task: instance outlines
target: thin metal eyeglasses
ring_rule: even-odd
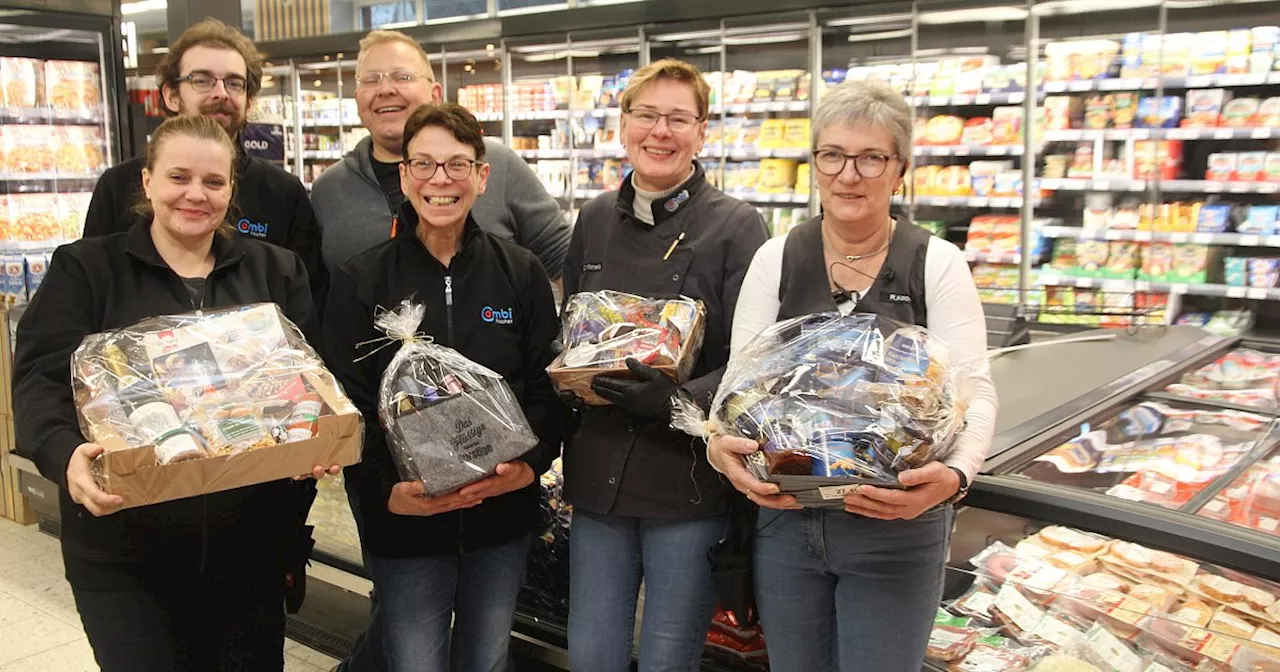
[[[681,133],[691,130],[701,119],[696,116],[679,112],[664,114],[649,110],[628,110],[627,113],[631,118],[636,126],[642,129],[649,129],[655,127],[660,119],[666,118],[669,129],[674,132]]]
[[[842,173],[849,161],[853,162],[855,172],[861,177],[867,179],[878,178],[884,174],[890,161],[899,157],[895,154],[889,155],[876,152],[852,155],[834,150],[818,150],[813,153],[815,169],[821,174],[829,176],[836,176]]]
[[[409,85],[421,79],[431,81],[429,77],[414,71],[398,70],[389,72],[383,72],[371,71],[360,74],[357,79],[357,88],[377,88],[385,79],[394,87],[399,87]]]
[[[411,159],[402,162],[414,178],[424,181],[429,181],[434,177],[439,169],[443,167],[447,177],[454,180],[463,180],[469,177],[476,166],[480,165],[484,162],[468,159],[451,159],[445,162],[438,162],[428,159]]]
[[[235,75],[224,77],[217,77],[207,72],[196,72],[177,79],[178,83],[185,82],[190,84],[195,91],[204,93],[213,90],[218,82],[222,82],[225,90],[229,93],[238,94],[244,94],[247,90],[247,80],[241,76]]]

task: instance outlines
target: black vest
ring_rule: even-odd
[[[926,327],[927,311],[925,299],[925,270],[926,256],[931,233],[900,217],[879,275],[857,303],[855,312],[873,313],[905,323]],[[813,313],[838,311],[837,304],[831,294],[822,238],[822,218],[818,215],[788,232],[784,248],[778,296],[780,301],[778,321]]]

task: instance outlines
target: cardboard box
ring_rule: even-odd
[[[124,497],[123,509],[233,489],[309,473],[317,465],[334,465],[349,466],[360,461],[363,437],[362,417],[325,376],[306,373],[307,380],[326,403],[333,409],[348,408],[348,412],[318,417],[315,437],[307,440],[251,450],[232,456],[214,456],[201,459],[157,465],[153,446],[131,447],[118,435],[98,440],[105,450],[95,466],[104,491]]]

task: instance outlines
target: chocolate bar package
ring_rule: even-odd
[[[757,440],[761,450],[747,457],[747,466],[757,477],[780,484],[782,491],[796,493],[801,504],[812,506],[839,506],[847,487],[859,482],[899,488],[898,473],[944,457],[962,428],[965,403],[949,345],[924,329],[871,314],[818,313],[779,322],[762,332],[731,360],[712,405],[709,423],[692,403],[678,402],[672,426],[695,435],[724,434]]]
[[[400,348],[383,374],[379,392],[379,415],[401,479],[421,481],[430,498],[445,494],[495,473],[498,464],[519,458],[539,443],[509,385],[500,375],[453,350],[416,334],[426,307],[406,300],[394,311],[384,311],[376,318],[376,326],[391,338],[401,341]]]

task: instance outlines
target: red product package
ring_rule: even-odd
[[[706,640],[707,645],[717,649],[743,657],[748,658],[762,657],[767,655],[765,644],[763,639],[759,637],[744,642],[716,629],[711,629],[708,634]]]

